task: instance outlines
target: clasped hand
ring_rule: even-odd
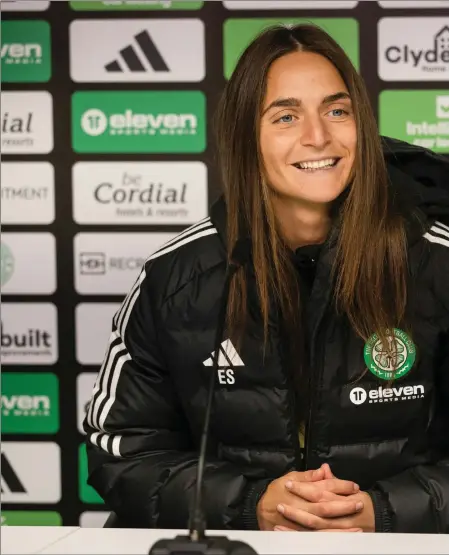
[[[369,532],[374,531],[374,510],[370,496],[366,492],[361,492],[359,487],[355,482],[337,479],[331,472],[329,465],[325,464],[318,469],[301,472],[292,472],[271,482],[258,504],[257,511],[259,526],[260,530],[297,531]]]

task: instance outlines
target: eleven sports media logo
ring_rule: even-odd
[[[39,20],[35,21],[1,21],[1,82],[47,82],[51,76],[51,61],[50,28],[48,22]]]
[[[2,376],[1,411],[2,433],[22,433],[33,434],[56,433],[59,429],[59,392],[58,379],[55,374],[47,373],[34,374],[14,373],[4,372]]]
[[[76,152],[97,152],[101,153],[118,152],[153,153],[193,153],[203,152],[206,146],[205,117],[205,96],[199,91],[129,91],[85,92],[75,92],[72,98],[72,137],[73,147]]]
[[[376,333],[371,336],[365,344],[364,351],[364,359],[367,367],[371,373],[381,380],[388,381],[399,379],[409,373],[416,359],[416,346],[404,331],[394,328],[393,333],[387,336],[389,344],[386,348]],[[350,401],[355,405],[362,405],[368,398],[370,403],[377,403],[394,402],[420,398],[424,397],[424,385],[408,385],[388,388],[380,386],[376,389],[371,389],[367,392],[362,386],[354,387],[349,394]]]

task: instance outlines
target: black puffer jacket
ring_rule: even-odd
[[[205,471],[204,500],[208,526],[213,529],[232,528],[257,529],[256,503],[269,482],[293,469],[316,468],[327,461],[338,478],[354,480],[374,498],[377,531],[449,533],[449,159],[397,141],[383,139],[393,190],[419,206],[427,218],[424,232],[411,225],[409,237],[409,262],[413,280],[409,296],[414,343],[400,330],[396,332],[400,371],[391,389],[385,390],[389,361],[374,339],[365,345],[332,309],[329,271],[335,247],[331,240],[324,245],[318,261],[308,317],[313,384],[304,462],[300,460],[294,395],[285,359],[285,341],[276,318],[272,318],[266,355],[263,363],[261,323],[250,317],[246,336],[238,352],[224,335],[215,392],[210,451]],[[142,273],[115,316],[108,352],[96,383],[84,427],[87,434],[89,482],[119,516],[131,526],[185,528],[195,479],[199,439],[203,422],[218,313],[225,280],[224,208],[222,200],[213,206],[210,218],[188,229],[148,258]],[[350,383],[367,365],[370,369],[356,385]]]

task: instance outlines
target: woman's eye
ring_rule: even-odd
[[[335,110],[331,110],[331,114],[336,115],[334,116],[339,117],[348,113],[345,110],[341,109],[333,109]]]
[[[276,121],[283,123],[290,123],[293,121],[293,117],[291,114],[287,114],[287,115],[282,116]]]

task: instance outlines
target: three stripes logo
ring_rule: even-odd
[[[437,243],[446,247],[449,247],[449,226],[439,221],[435,221],[428,231],[423,236],[429,241],[433,243]]]
[[[231,341],[227,339],[220,345],[220,349],[218,355],[218,380],[221,385],[233,385],[235,382],[234,370],[231,368],[244,366],[244,363]],[[203,366],[213,367],[215,356],[215,352],[213,352],[210,357],[203,362]]]
[[[3,452],[1,454],[1,493],[22,493],[26,494],[27,492],[23,484],[14,470],[9,460]]]
[[[106,72],[121,73],[125,72],[124,65],[130,72],[146,72],[149,68],[144,64],[149,64],[154,71],[161,72],[168,72],[170,70],[164,59],[147,31],[143,30],[134,36],[137,45],[130,44],[123,48],[119,52],[121,58],[116,59],[105,65]]]

